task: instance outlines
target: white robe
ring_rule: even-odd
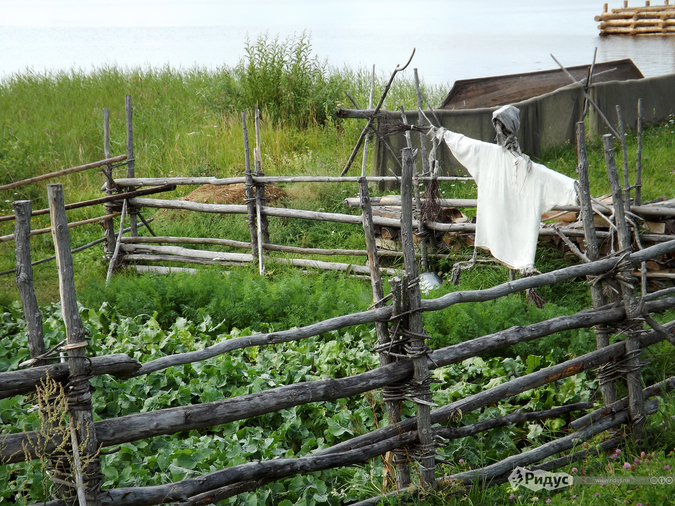
[[[533,270],[541,218],[542,214],[557,206],[576,205],[576,193],[573,179],[531,161],[525,156],[519,156],[498,145],[476,140],[447,130],[439,130],[437,136],[441,136],[456,158],[475,179],[478,189],[475,244],[479,247],[488,249],[494,257],[510,268],[528,271]]]

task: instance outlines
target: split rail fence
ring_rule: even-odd
[[[408,147],[403,150],[401,183],[401,231],[404,271],[390,280],[393,297],[388,305],[383,293],[367,179],[358,177],[362,214],[353,218],[364,227],[375,308],[295,329],[228,339],[201,350],[173,355],[142,363],[124,354],[87,357],[85,334],[77,308],[67,222],[61,185],[49,185],[48,191],[67,341],[46,351],[31,281],[29,202],[16,202],[17,283],[24,303],[32,361],[28,369],[0,373],[0,398],[32,392],[48,377],[64,384],[71,422],[69,451],[73,453],[74,469],[69,469],[62,453],[51,454],[60,443],[55,435],[38,456],[39,433],[29,432],[6,435],[0,439],[0,463],[7,464],[47,456],[52,464],[50,476],[55,485],[49,506],[72,504],[131,505],[173,503],[185,505],[209,504],[295,474],[357,464],[392,451],[398,492],[428,490],[449,479],[488,486],[505,481],[513,467],[536,464],[620,425],[627,424],[635,437],[642,437],[645,416],[655,411],[654,402],[644,402],[675,388],[675,376],[643,389],[639,353],[648,347],[665,340],[675,345],[675,321],[660,325],[652,315],[675,307],[674,288],[637,295],[633,270],[649,260],[675,252],[675,239],[643,248],[626,213],[628,188],[620,188],[611,136],[604,136],[607,170],[615,202],[613,216],[616,252],[600,259],[589,190],[584,124],[578,125],[579,191],[586,244],[585,263],[542,274],[511,281],[485,290],[458,291],[433,299],[421,299],[413,232],[420,224],[413,219],[415,196],[413,153]],[[98,452],[106,447],[167,434],[205,428],[309,403],[336,400],[365,393],[382,388],[389,424],[307,456],[249,462],[190,479],[161,485],[103,490]],[[295,341],[357,324],[376,324],[378,343],[373,352],[378,354],[381,367],[348,377],[297,383],[223,400],[163,409],[97,421],[93,419],[88,377],[110,374],[122,379],[142,376],[178,365],[192,363],[248,347]],[[458,414],[472,412],[527,390],[593,369],[600,380],[604,407],[587,412],[571,424],[575,432],[488,466],[439,478],[434,450],[448,440],[471,436],[492,428],[592,409],[592,403],[566,405],[535,413],[517,412],[471,425],[458,425]],[[422,312],[442,310],[454,304],[486,301],[578,277],[590,281],[594,309],[521,327],[515,327],[432,351],[426,344],[431,337],[422,328]],[[441,406],[434,405],[430,389],[430,371],[518,343],[531,341],[560,331],[581,328],[595,328],[597,350]],[[552,470],[601,449],[614,448],[618,441],[614,436],[592,450],[584,450],[537,465]],[[264,243],[261,219],[252,221],[259,256]],[[114,182],[123,187],[166,183],[130,178]],[[616,290],[621,301],[609,305],[604,298],[602,286]],[[258,193],[255,206],[256,218],[275,215],[261,203]],[[402,420],[402,403],[414,403],[416,416]],[[626,381],[629,396],[617,400],[615,382]],[[625,339],[609,345],[611,333],[625,334]],[[253,217],[251,195],[247,207],[238,211]],[[117,241],[111,257],[123,246],[137,243]],[[64,363],[50,364],[62,352],[68,357]],[[248,169],[249,188],[257,182]],[[257,184],[268,182],[259,174]],[[379,497],[361,504],[377,503]],[[419,485],[412,477],[420,475]]]

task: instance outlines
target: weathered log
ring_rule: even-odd
[[[247,214],[246,205],[201,204],[192,202],[157,199],[135,198],[130,200],[131,204],[138,207],[177,209],[211,213],[236,214]],[[361,217],[353,215],[271,207],[266,206],[262,211],[263,215],[270,216],[321,221],[329,221],[341,223],[361,224]],[[426,222],[426,226],[430,229],[441,231],[464,232],[475,233],[475,224],[469,223],[454,224],[448,223]],[[664,242],[673,240],[674,235],[644,234],[640,238],[645,242]],[[373,220],[376,225],[398,228],[400,224],[399,220],[374,216]],[[583,231],[564,226],[563,232],[570,237],[583,237]],[[543,236],[553,236],[557,233],[551,228],[542,228],[539,234]],[[608,237],[608,232],[597,231],[598,237],[603,238]],[[417,227],[417,219],[412,222]],[[0,237],[0,243],[4,238]]]
[[[244,177],[219,178],[211,177],[163,177],[161,178],[120,178],[115,180],[116,184],[121,187],[138,186],[153,186],[170,184],[179,185],[203,185],[208,184],[217,185],[244,184],[246,181]],[[350,182],[357,183],[360,176],[339,177],[323,176],[265,176],[259,177],[253,176],[253,182],[267,184],[309,182],[340,183]],[[394,182],[398,183],[398,177],[392,176],[367,176],[368,182]],[[448,176],[439,176],[437,181],[473,181],[472,177]],[[433,179],[430,177],[421,177],[420,180],[428,180]]]
[[[90,385],[88,379],[89,360],[83,347],[77,345],[86,344],[85,336],[87,332],[83,325],[77,304],[74,280],[74,269],[72,257],[70,253],[70,241],[62,188],[61,184],[49,184],[48,195],[52,233],[57,259],[61,310],[66,330],[69,375],[66,387],[66,395],[71,426],[76,478],[78,478],[78,495],[84,493],[80,486],[83,482],[87,492],[86,505],[97,506],[98,502],[88,497],[96,497],[102,484],[97,477],[100,472],[100,461],[95,458],[99,450],[93,419]],[[84,468],[80,470],[78,453],[82,454],[84,460],[89,462]],[[82,473],[87,479],[82,482]]]
[[[125,95],[125,107],[126,129],[126,141],[127,163],[126,178],[135,178],[135,161],[134,152],[133,129],[133,109],[130,95]],[[131,236],[138,236],[137,229],[136,211],[130,212],[130,220]],[[135,190],[132,186],[130,190]]]
[[[581,214],[584,230],[587,257],[592,261],[599,259],[599,250],[590,193],[590,183],[588,171],[588,163],[585,140],[585,123],[581,121],[576,124],[577,150],[578,163],[577,170],[579,176],[578,197],[581,208]],[[614,384],[601,378],[600,383],[600,388],[605,406],[617,400]],[[590,287],[593,307],[597,309],[605,304],[605,299],[601,283],[591,283]],[[596,348],[601,349],[609,344],[609,335],[606,327],[601,325],[594,328],[596,339]]]
[[[128,204],[128,200],[124,200],[123,202],[118,235],[115,241],[115,246],[111,255],[106,278],[106,285],[112,276],[113,270],[117,267],[119,256],[124,227],[124,221],[126,216]],[[133,231],[133,227],[130,225],[130,231]]]
[[[105,240],[104,251],[107,257],[111,258],[114,253],[116,245],[116,238],[114,230],[114,222],[111,218],[103,222]],[[109,109],[103,108],[103,140],[104,154],[105,158],[110,158],[110,139],[109,116]],[[114,186],[112,166],[108,165],[101,169],[106,177],[106,180],[103,187],[108,197],[112,196],[114,191]],[[106,213],[112,211],[109,206],[106,206]]]
[[[296,458],[276,459],[268,461],[247,463],[211,473],[195,478],[164,485],[107,490],[100,498],[102,506],[134,506],[160,504],[168,502],[187,501],[190,497],[232,484],[263,478],[278,478],[365,462],[394,448],[413,442],[416,437],[416,433],[409,433],[388,441],[374,444],[364,448],[342,453],[338,455],[312,455]],[[51,501],[40,505],[49,506],[67,506],[64,501]]]
[[[403,283],[404,300],[407,300],[407,307],[403,308],[407,313],[407,327],[410,339],[409,348],[413,356],[414,380],[417,390],[414,394],[415,398],[417,418],[417,429],[421,452],[421,479],[424,487],[432,489],[435,485],[435,458],[434,435],[431,427],[430,408],[433,403],[429,383],[430,378],[428,362],[428,349],[423,335],[424,331],[422,323],[421,302],[421,296],[419,282],[419,272],[414,252],[413,230],[412,226],[413,216],[413,179],[414,163],[411,147],[402,149],[402,161],[403,169],[401,177],[401,228],[402,246],[404,254],[405,275]]]
[[[164,236],[145,237],[139,236],[137,237],[123,237],[121,242],[128,244],[147,244],[164,243],[187,244],[201,244],[216,245],[246,249],[251,249],[251,243],[247,242],[216,238],[198,238],[186,237]]]
[[[576,411],[588,409],[593,407],[593,403],[589,402],[581,402],[541,411],[529,412],[524,412],[520,409],[513,413],[504,416],[486,420],[469,425],[457,427],[442,427],[434,430],[434,435],[442,437],[446,439],[457,439],[471,436],[494,428],[512,425],[529,421],[553,418]]]
[[[247,222],[249,226],[249,231],[251,239],[252,253],[253,258],[259,261],[263,261],[258,256],[258,242],[257,231],[256,206],[250,159],[250,152],[248,136],[248,130],[246,124],[246,115],[244,111],[241,112],[243,134],[245,165],[245,189]]]
[[[641,367],[639,357],[640,344],[639,337],[642,325],[642,313],[636,300],[633,286],[628,287],[625,282],[621,284],[621,291],[629,327],[626,332],[625,346],[628,356],[626,366],[627,370],[626,379],[629,395],[629,407],[632,430],[635,437],[640,437],[644,421],[644,409],[642,393]],[[625,214],[628,210],[621,205],[622,201],[626,206],[619,180],[614,155],[612,136],[608,134],[603,136],[603,143],[607,172],[615,206],[615,222],[618,229],[619,248],[623,252],[631,251],[632,239],[627,223]],[[620,272],[626,281],[630,280],[631,276],[630,268],[623,266]]]
[[[263,243],[269,242],[268,221],[266,215],[261,214],[263,205],[265,204],[265,191],[263,182],[255,185],[255,202],[256,220],[257,242],[258,249],[257,254],[259,269],[259,273],[262,277],[265,273],[264,259],[263,252]],[[260,112],[257,108],[255,114],[256,146],[254,152],[255,176],[263,176],[261,154]]]
[[[370,267],[361,265],[331,262],[325,262],[317,260],[267,257],[267,261],[300,267],[307,267],[315,269],[339,271],[351,273],[370,275]],[[396,269],[380,267],[380,272],[381,272],[391,276],[398,274]]]
[[[529,288],[535,288],[554,283],[567,279],[592,275],[598,275],[615,267],[620,262],[618,258],[613,257],[599,260],[591,263],[572,266],[558,270],[505,283],[491,288],[478,291],[460,291],[451,293],[435,299],[426,299],[422,301],[422,308],[426,311],[435,311],[460,302],[482,302]],[[655,245],[633,253],[624,258],[627,263],[639,265],[642,261],[667,254],[675,250],[675,241],[669,241],[665,243]]]
[[[624,184],[623,199],[624,209],[626,213],[631,211],[631,205],[629,173],[627,150],[625,139],[626,134],[625,131],[625,123],[621,112],[621,108],[619,104],[616,105],[617,119],[621,140],[623,163],[623,170]]]
[[[631,206],[631,212],[639,216],[655,218],[663,218],[675,216],[675,209],[657,204],[649,205],[637,205]],[[477,199],[436,199],[436,202],[443,207],[468,208],[475,208],[477,205]],[[390,195],[382,197],[371,197],[371,204],[374,206],[400,206],[400,196],[396,195]],[[614,214],[613,205],[609,204],[602,206],[592,206],[594,212],[609,215]],[[551,209],[555,211],[561,211],[580,212],[580,206],[558,206]],[[344,199],[344,204],[350,207],[359,207],[359,199],[354,197]],[[423,198],[422,203],[427,202]]]
[[[186,257],[191,257],[219,261],[242,262],[249,262],[253,261],[253,255],[249,254],[221,252],[186,248],[175,246],[162,246],[151,244],[132,244],[124,243],[120,246],[122,251],[132,253],[145,253],[163,255],[176,255]]]
[[[247,242],[215,238],[197,238],[165,236],[156,236],[154,237],[123,237],[122,242],[129,244],[143,244],[164,243],[187,244],[207,244],[246,249],[251,249],[251,243]],[[336,255],[353,256],[368,256],[368,250],[325,249],[321,248],[303,248],[290,246],[270,244],[263,244],[263,248],[267,250],[309,255],[319,255],[332,256]],[[397,257],[402,256],[402,252],[394,251],[385,250],[377,252],[378,256]]]
[[[158,274],[165,275],[176,273],[182,273],[195,274],[199,272],[197,269],[191,268],[175,267],[159,266],[137,265],[132,266],[138,273],[154,273]]]
[[[539,462],[548,457],[568,450],[604,431],[617,426],[626,422],[629,417],[628,411],[622,411],[612,416],[607,417],[591,426],[569,435],[542,445],[532,450],[509,457],[495,464],[490,465],[478,470],[473,470],[455,474],[446,477],[447,480],[457,480],[467,483],[483,483],[488,482],[500,476],[507,475],[516,467],[520,467]],[[656,413],[657,406],[653,401],[649,406],[649,413]]]
[[[176,185],[162,185],[164,186],[153,187],[120,194],[115,194],[95,199],[68,204],[65,205],[65,209],[69,210],[106,203],[133,197],[158,193],[175,190]],[[40,215],[49,214],[49,208],[32,211],[31,217]],[[5,221],[9,221],[15,219],[15,215],[8,215],[0,217],[0,222]]]
[[[375,308],[385,307],[383,286],[382,282],[373,221],[372,210],[370,203],[370,195],[366,178],[362,177],[359,186],[359,196],[361,203],[363,226],[368,255],[368,264],[370,271],[371,286]],[[397,400],[385,400],[385,407],[387,414],[387,420],[390,425],[401,421],[401,402]],[[378,345],[385,345],[391,341],[388,322],[384,321],[375,322]],[[396,462],[396,480],[397,486],[411,482],[408,462]],[[379,362],[380,368],[394,361],[392,356],[384,351],[379,351]],[[389,463],[385,472],[391,472],[391,467]]]
[[[118,216],[122,213],[115,213],[95,218],[68,223],[66,227],[71,228],[94,223],[98,222],[114,217]],[[51,227],[46,228],[31,230],[30,234],[32,238],[32,236],[50,233],[51,231]],[[4,236],[0,236],[0,242],[5,242],[14,240],[14,234]]]
[[[226,261],[220,260],[214,260],[176,255],[163,255],[143,254],[129,253],[124,256],[124,263],[145,262],[172,262],[193,264],[202,265],[225,265],[242,266],[241,262]]]
[[[371,136],[372,136],[371,132],[368,132],[364,141],[364,145],[362,161],[362,169],[361,176],[366,177],[367,162],[369,142]],[[371,84],[369,96],[368,108],[371,109],[373,108],[373,98],[375,86],[375,65],[373,65],[372,70],[371,80]],[[358,184],[361,185],[361,183]]]
[[[627,409],[629,404],[629,398],[625,397],[610,404],[606,405],[590,413],[571,422],[570,427],[576,430],[580,429],[596,422],[604,417],[623,410]],[[674,376],[643,389],[643,398],[646,399],[675,389],[675,376]]]
[[[103,237],[71,250],[71,254],[73,254],[87,249],[101,243],[107,239]],[[55,260],[57,256],[53,255],[31,263],[32,266],[38,265],[46,262]],[[5,271],[0,271],[0,276],[16,272],[16,269],[10,269]],[[124,233],[130,232],[130,228],[125,228]],[[148,221],[149,222],[153,220],[151,217]]]
[[[68,379],[68,364],[58,363],[14,371],[0,372],[0,398],[5,398],[14,395],[25,394],[32,391],[43,381],[48,377],[52,380],[62,383]],[[107,374],[119,377],[126,377],[138,370],[142,366],[139,362],[123,353],[90,357],[91,375],[96,376]]]
[[[40,181],[78,172],[106,165],[123,161],[127,158],[127,155],[120,155],[115,157],[102,160],[58,171],[11,183],[6,185],[0,186],[0,191],[3,191],[30,184]]]
[[[22,200],[13,202],[16,217],[15,228],[16,276],[16,285],[19,292],[23,307],[26,322],[28,345],[33,360],[45,353],[46,349],[43,336],[42,315],[34,292],[30,244],[30,230],[31,200]],[[45,360],[37,360],[35,365],[45,365]]]
[[[642,200],[641,201],[642,173],[642,146],[643,124],[643,103],[642,98],[639,97],[637,107],[637,137],[636,160],[636,172],[635,195],[635,206],[633,206],[633,212],[635,212],[635,208],[641,206]]]

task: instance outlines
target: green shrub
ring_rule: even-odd
[[[246,55],[239,63],[235,71],[239,79],[240,90],[238,106],[250,110],[258,108],[264,111],[273,122],[304,127],[315,123],[324,124],[333,114],[337,103],[342,93],[342,79],[338,73],[330,72],[326,61],[320,61],[317,56],[312,57],[312,46],[309,38],[304,32],[300,36],[281,40],[277,37],[271,40],[268,34],[259,36],[254,42],[247,40],[245,48]]]

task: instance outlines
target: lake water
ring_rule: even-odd
[[[156,0],[114,1],[65,0],[57,2],[0,0],[0,78],[29,69],[38,72],[78,68],[89,70],[107,65],[187,68],[197,66],[212,68],[235,65],[243,55],[246,38],[254,39],[265,32],[283,38],[304,32],[310,34],[314,53],[334,66],[367,67],[376,65],[378,73],[388,76],[398,63],[404,63],[415,47],[416,54],[412,64],[426,83],[451,86],[454,80],[556,68],[550,52],[567,66],[590,63],[597,46],[598,62],[631,57],[646,77],[675,72],[675,37],[600,37],[594,17],[602,11],[603,1],[569,0],[480,2],[465,0],[339,0],[328,2],[321,0],[182,0],[160,1]],[[620,7],[623,1],[616,1],[610,7]]]

